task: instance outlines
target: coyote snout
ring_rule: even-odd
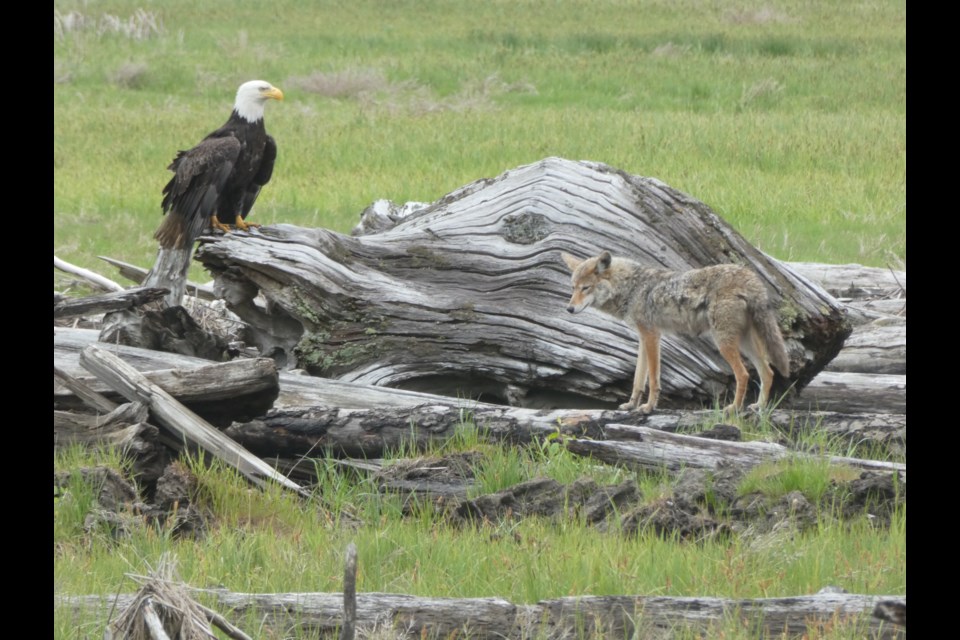
[[[640,338],[632,394],[629,401],[619,407],[623,410],[637,409],[648,414],[656,407],[660,390],[660,339],[663,332],[695,336],[707,332],[711,334],[721,354],[730,365],[736,379],[735,398],[725,411],[741,410],[749,379],[749,375],[740,354],[742,349],[760,374],[761,386],[758,401],[751,409],[760,408],[767,404],[774,375],[771,364],[785,376],[789,376],[789,358],[763,283],[752,270],[738,265],[726,264],[680,272],[646,267],[627,259],[614,258],[607,251],[583,261],[564,253],[562,257],[572,272],[573,293],[567,308],[569,313],[577,313],[590,306],[636,326]],[[649,394],[646,403],[638,407],[640,399],[649,381]]]

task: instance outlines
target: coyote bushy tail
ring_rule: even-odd
[[[780,330],[777,325],[775,315],[771,313],[766,304],[761,305],[755,300],[751,300],[749,307],[754,326],[762,342],[766,345],[770,362],[784,377],[789,377],[790,373],[789,357]]]

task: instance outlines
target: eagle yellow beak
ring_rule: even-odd
[[[284,99],[283,93],[280,89],[275,87],[272,87],[262,92],[263,97],[275,99],[281,101]]]

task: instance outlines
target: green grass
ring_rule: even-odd
[[[262,223],[286,222],[349,231],[364,207],[377,198],[431,201],[468,182],[552,155],[601,161],[637,174],[657,177],[709,204],[753,242],[779,259],[904,265],[905,257],[906,94],[905,3],[697,2],[557,2],[546,8],[539,2],[359,2],[189,3],[176,0],[158,5],[129,2],[55,2],[54,59],[54,248],[58,256],[103,271],[95,256],[105,254],[144,265],[152,263],[161,189],[170,176],[165,168],[177,150],[191,146],[226,118],[237,85],[258,76],[283,88],[288,99],[268,107],[267,123],[280,148],[277,170],[253,214]]]
[[[759,491],[770,498],[779,498],[795,491],[802,493],[810,502],[817,504],[836,482],[848,482],[858,477],[861,472],[856,469],[839,465],[833,465],[822,459],[792,459],[790,460],[762,464],[750,470],[739,488],[740,496]]]

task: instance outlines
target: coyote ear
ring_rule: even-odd
[[[598,257],[597,271],[600,273],[610,268],[612,258],[611,254],[607,251],[603,251]]]
[[[563,260],[571,271],[575,271],[580,265],[583,261],[578,259],[571,255],[566,253],[562,253],[561,256]]]

